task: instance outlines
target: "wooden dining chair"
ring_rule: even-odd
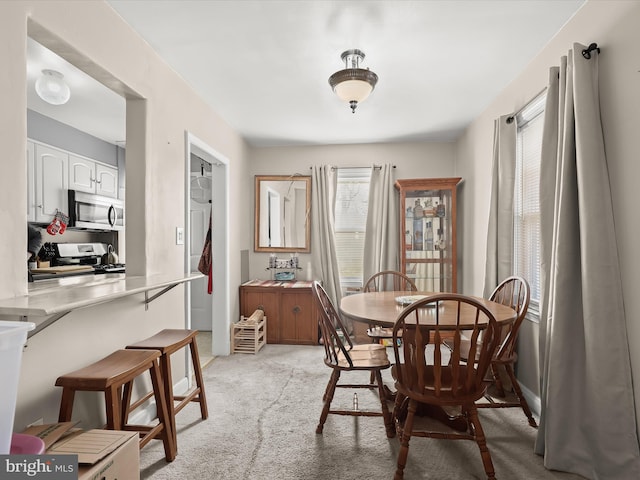
[[[324,363],[333,370],[323,396],[323,408],[315,433],[322,434],[324,425],[329,414],[355,416],[383,416],[387,437],[391,438],[395,437],[395,429],[393,425],[391,414],[387,405],[381,371],[389,368],[390,364],[385,347],[375,344],[354,345],[343,325],[342,321],[326,292],[319,282],[313,281],[312,286],[313,296],[318,308],[319,325],[325,352]],[[377,390],[381,406],[380,411],[366,410],[360,410],[354,400],[353,409],[331,410],[331,404],[337,387],[341,388]],[[361,383],[337,384],[343,372],[355,372],[370,372],[375,379],[375,383]]]
[[[499,332],[494,315],[477,300],[458,294],[435,294],[413,303],[400,313],[393,329],[395,365],[392,370],[397,391],[394,418],[401,445],[394,479],[402,479],[408,455],[410,437],[417,436],[444,439],[461,439],[474,440],[479,448],[484,468],[488,479],[495,479],[494,468],[475,402],[483,396],[486,388],[484,378],[499,340]],[[463,422],[460,428],[451,428],[434,420],[441,415],[450,416],[453,409],[457,410],[455,418]],[[477,358],[476,363],[467,363],[462,358],[461,346],[464,333],[469,339],[469,352]],[[453,347],[448,358],[447,349],[440,349],[443,336],[451,338]],[[402,346],[398,346],[396,341],[402,331]],[[426,412],[430,418],[424,418],[419,415]]]
[[[363,288],[363,292],[384,291],[417,291],[417,288],[413,280],[404,274],[398,271],[389,270],[376,273],[368,279]]]
[[[511,276],[502,281],[491,294],[490,300],[513,308],[517,313],[516,321],[504,327],[501,337],[502,341],[495,353],[491,363],[491,368],[493,383],[485,395],[486,403],[478,403],[479,408],[497,408],[520,407],[526,415],[530,425],[537,428],[537,424],[515,376],[514,366],[518,358],[516,349],[519,329],[527,313],[530,300],[530,290],[528,282],[523,277]],[[518,401],[508,400],[501,376],[501,371],[506,372]]]
[[[375,273],[368,279],[363,288],[363,292],[398,291],[408,291],[417,292],[417,287],[413,280],[401,272],[390,270]],[[393,336],[390,328],[377,328],[373,325],[369,325],[367,334],[373,341],[378,342],[382,339],[389,339]]]
[[[516,378],[514,367],[518,357],[516,349],[519,329],[527,313],[530,300],[530,290],[528,282],[524,278],[517,276],[510,276],[501,282],[490,295],[489,300],[496,302],[514,309],[517,313],[516,319],[511,323],[503,326],[500,334],[501,342],[496,350],[490,366],[491,370],[490,384],[484,397],[485,402],[478,403],[478,408],[500,408],[521,407],[531,426],[537,428],[537,424]],[[469,346],[469,341],[462,339],[462,357],[466,362],[469,357],[467,353]],[[513,393],[506,391],[503,381],[503,372],[513,388]],[[445,340],[445,344],[451,348],[450,340]]]

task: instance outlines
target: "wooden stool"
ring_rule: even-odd
[[[60,376],[54,385],[63,387],[59,416],[59,422],[71,421],[75,391],[103,391],[105,396],[106,416],[107,422],[106,429],[115,430],[138,431],[140,435],[140,448],[144,447],[150,440],[157,437],[163,440],[166,460],[170,462],[174,460],[177,452],[175,445],[170,416],[167,407],[163,390],[162,378],[157,361],[161,354],[155,350],[119,350],[102,359],[75,372]],[[152,395],[155,397],[158,421],[158,425],[128,425],[128,413],[139,405],[133,408],[129,406],[133,381],[145,371],[149,371],[153,388]]]
[[[175,329],[165,329],[153,336],[134,344],[126,346],[126,349],[140,349],[157,350],[160,354],[160,370],[163,382],[166,401],[174,438],[174,442],[177,451],[177,434],[175,425],[175,415],[180,411],[190,402],[199,402],[202,419],[208,419],[208,413],[201,367],[196,343],[197,330]],[[173,353],[189,345],[196,383],[196,387],[189,393],[183,396],[174,396],[170,357]],[[134,404],[133,408],[138,405]]]

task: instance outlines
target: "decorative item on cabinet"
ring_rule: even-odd
[[[310,281],[299,281],[283,282],[271,280],[253,280],[240,285],[240,315],[249,316],[257,309],[261,309],[269,320],[269,327],[267,331],[267,344],[299,344],[316,345],[318,341],[318,332],[317,313],[313,301]]]
[[[299,259],[297,253],[292,253],[290,259],[278,259],[275,254],[272,253],[269,257],[269,265],[266,269],[271,271],[271,276],[272,280],[283,281],[292,281],[296,280],[297,271],[302,269],[299,265]]]
[[[395,185],[400,197],[399,208],[400,218],[400,249],[401,271],[413,279],[420,291],[433,292],[457,292],[456,223],[456,189],[462,178],[416,179],[405,179],[397,180]]]

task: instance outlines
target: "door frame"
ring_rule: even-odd
[[[228,209],[229,201],[229,175],[228,170],[229,160],[190,132],[185,130],[185,193],[184,232],[185,245],[184,252],[184,266],[186,275],[190,274],[191,241],[190,236],[190,207],[191,195],[190,166],[192,153],[212,164],[212,215],[216,222],[216,227],[212,229],[212,258],[215,266],[213,275],[212,312],[218,313],[211,318],[212,344],[212,355],[230,355],[230,344],[228,322],[230,315],[230,293],[229,234],[230,230]],[[187,281],[185,291],[185,328],[191,328],[191,284]]]

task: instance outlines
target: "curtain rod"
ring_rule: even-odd
[[[514,112],[506,118],[506,124],[510,124],[515,120],[516,116],[522,112],[528,107],[546,90],[547,90],[547,87],[545,87],[541,90],[535,95],[519,109],[518,110]]]
[[[546,88],[542,90],[534,96],[532,100],[528,102],[522,107],[518,110],[510,115],[506,120],[508,124],[512,123],[515,119],[515,117],[531,104],[531,102],[537,98]],[[591,59],[591,52],[595,50],[599,55],[600,49],[596,43],[592,43],[586,48],[581,51],[582,55],[585,59]]]
[[[383,167],[380,165],[374,165],[372,166],[331,166],[332,171],[333,170],[346,169],[361,168],[367,168],[380,169]],[[395,169],[397,165],[392,165],[392,168]],[[310,170],[314,167],[310,166],[309,168]]]

